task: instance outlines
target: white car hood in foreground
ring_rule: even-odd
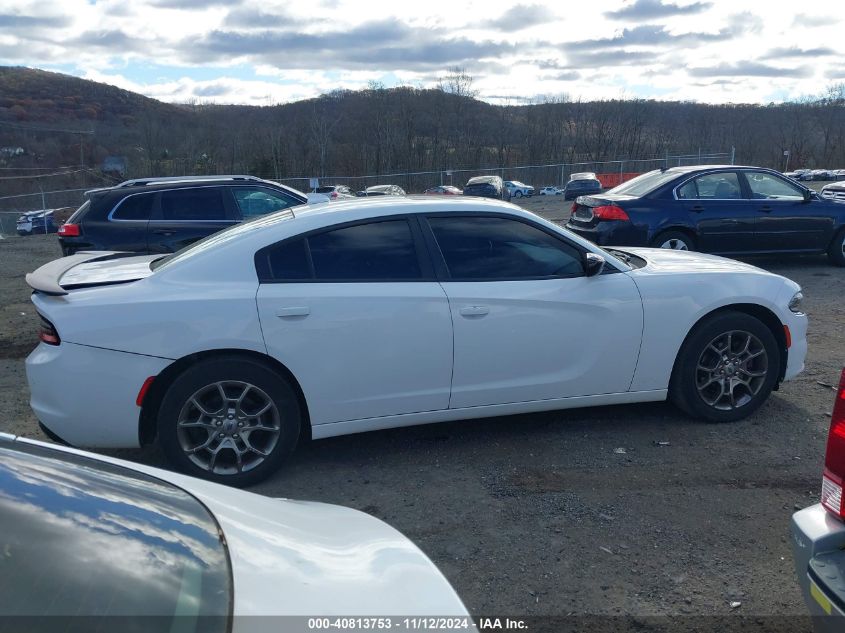
[[[226,490],[215,490],[213,497],[194,489],[190,489],[211,510],[220,524],[228,544],[234,579],[234,615],[336,615],[340,616],[387,615],[467,615],[466,609],[453,589],[434,564],[406,537],[385,523],[359,511],[327,504],[274,499],[237,491],[227,500]]]
[[[208,508],[222,530],[230,558],[233,578],[233,616],[469,616],[458,595],[431,560],[405,536],[384,522],[360,511],[336,505],[271,498],[160,469],[64,446],[7,435],[3,438],[43,446],[56,451],[81,455],[141,472],[168,482],[190,493]],[[264,622],[268,625],[260,630],[283,631],[283,623],[270,619],[235,617],[233,631],[256,631],[256,623]]]
[[[639,273],[647,273],[652,272],[659,273],[676,272],[680,273],[735,272],[754,272],[765,275],[772,275],[766,271],[746,263],[718,256],[691,251],[683,251],[668,249],[627,247],[618,247],[618,250],[638,256],[647,261],[647,266],[633,271]]]

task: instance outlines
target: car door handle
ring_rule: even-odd
[[[306,306],[292,306],[278,309],[276,312],[276,316],[280,318],[303,317],[310,314],[310,308]]]
[[[695,205],[691,207],[690,206],[690,211],[698,213],[699,212],[701,212],[705,210],[704,206],[700,205]]]
[[[156,229],[158,230],[154,230],[154,234],[158,235],[169,236],[173,235],[177,232],[175,230],[163,229]]]
[[[759,206],[759,210],[763,212],[768,213],[772,211],[772,207],[769,205],[764,205],[760,207]]]
[[[465,306],[459,309],[459,313],[463,316],[471,317],[474,316],[483,316],[489,314],[489,308],[486,306]]]

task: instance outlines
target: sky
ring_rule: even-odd
[[[110,84],[168,102],[232,103],[270,105],[310,98],[335,89],[363,89],[372,81],[387,86],[433,87],[455,66],[467,70],[478,97],[492,103],[521,103],[565,96],[571,99],[643,98],[721,103],[768,103],[821,94],[829,85],[845,81],[845,39],[835,2],[815,0],[606,0],[574,1],[454,0],[395,1],[371,0],[158,0],[4,0],[0,9],[0,65],[26,66],[56,71]]]

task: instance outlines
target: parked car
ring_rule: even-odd
[[[564,192],[564,188],[557,187],[553,186],[547,186],[540,189],[539,195],[562,195]]]
[[[16,222],[16,230],[19,236],[26,236],[36,234],[41,234],[56,233],[58,229],[55,224],[53,218],[53,209],[46,210],[26,212],[19,216]]]
[[[75,446],[132,447],[156,441],[175,467],[199,476],[240,485],[251,484],[279,468],[301,438],[319,438],[415,424],[596,405],[671,400],[693,416],[714,421],[733,421],[753,413],[778,383],[801,372],[806,351],[806,318],[800,311],[800,288],[795,282],[739,262],[695,253],[648,249],[606,250],[509,203],[456,196],[436,199],[421,197],[345,201],[287,210],[230,228],[173,255],[122,256],[105,253],[82,254],[48,263],[26,277],[41,324],[40,343],[25,361],[33,411],[49,433]]]
[[[174,252],[202,238],[247,219],[307,203],[308,197],[295,189],[250,176],[213,176],[208,177],[155,178],[130,180],[113,187],[92,190],[86,193],[87,200],[58,230],[59,240],[64,256],[87,250],[106,250],[142,253],[163,253]]]
[[[357,192],[357,196],[361,197],[389,195],[394,196],[402,196],[406,195],[405,191],[400,187],[395,185],[378,185],[369,187],[362,191]]]
[[[578,197],[566,228],[599,244],[649,246],[732,255],[760,253],[827,253],[834,265],[845,266],[845,206],[823,198],[813,191],[773,170],[756,167],[724,166],[691,166],[656,170],[635,178],[603,194]]]
[[[809,179],[816,181],[829,181],[835,179],[833,172],[829,170],[825,169],[818,169],[811,172],[812,177]]]
[[[508,193],[500,176],[478,176],[469,179],[463,190],[463,196],[475,196],[499,199],[504,199],[508,198]]]
[[[534,195],[535,188],[520,181],[504,181],[504,185],[507,190],[508,194],[511,198],[530,197]]]
[[[843,369],[833,407],[827,442],[821,490],[821,503],[803,509],[793,514],[791,522],[792,550],[797,576],[805,602],[812,616],[835,616],[831,617],[812,617],[816,633],[840,633],[845,627],[845,508],[843,504],[843,486],[845,482],[845,369]]]
[[[576,198],[581,195],[590,195],[602,192],[602,186],[595,173],[591,172],[581,172],[572,174],[564,189],[564,199],[567,200]]]
[[[460,188],[449,185],[440,185],[427,189],[424,193],[427,195],[461,195],[462,191]]]
[[[345,185],[331,185],[329,186],[320,186],[315,189],[315,193],[326,195],[331,200],[350,198],[356,197],[356,193],[349,187]]]
[[[69,618],[88,617],[81,630],[162,631],[232,632],[263,630],[246,624],[247,616],[453,616],[470,619],[460,599],[432,562],[409,540],[384,522],[356,510],[328,504],[269,498],[147,466],[0,433],[0,547],[6,572],[14,570],[14,582],[7,574],[0,597],[0,617],[5,622],[27,622],[16,630],[45,631],[67,630]],[[109,616],[95,623],[94,616]]]
[[[819,195],[824,199],[842,203],[845,202],[845,183],[839,182],[824,185],[822,188]]]

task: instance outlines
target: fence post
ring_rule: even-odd
[[[735,148],[733,145],[731,148],[731,160],[730,164],[733,165],[734,165],[735,157]]]

